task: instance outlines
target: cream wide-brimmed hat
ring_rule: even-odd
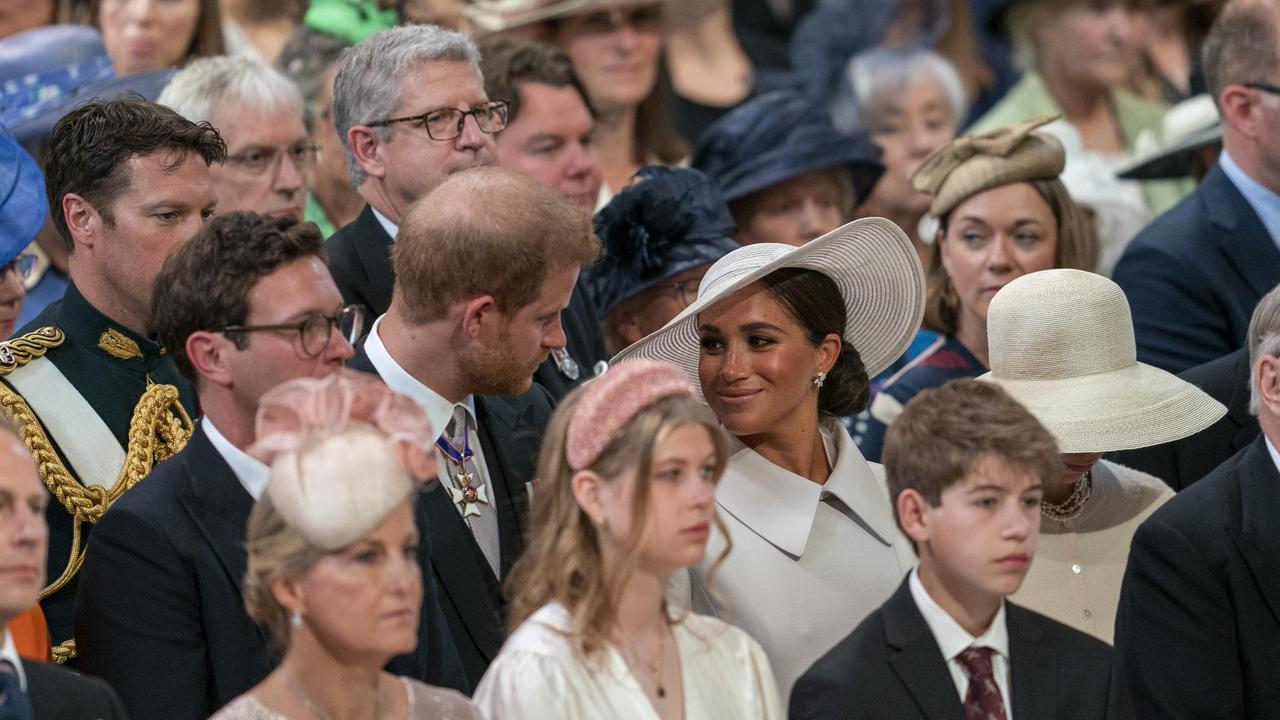
[[[907,236],[892,222],[883,218],[864,218],[849,223],[799,247],[775,243],[752,244],[736,249],[713,264],[702,280],[696,300],[662,328],[623,350],[613,359],[614,363],[631,358],[645,358],[673,363],[688,375],[696,388],[700,388],[697,369],[699,356],[698,314],[711,305],[781,268],[811,269],[827,276],[837,285],[845,304],[846,322],[844,341],[858,350],[869,378],[879,374],[905,351],[919,327],[924,308],[924,278],[915,249]]]
[[[1120,287],[1103,276],[1076,269],[1052,269],[1020,276],[1001,289],[990,302],[987,323],[990,371],[979,378],[997,383],[1030,410],[1056,437],[1061,453],[1092,453],[1134,449],[1182,439],[1207,427],[1227,413],[1223,405],[1193,385],[1165,371],[1138,361],[1129,303]]]
[[[562,18],[591,13],[623,6],[662,5],[662,21],[664,32],[674,32],[683,29],[704,18],[724,4],[726,0],[473,0],[463,5],[463,10],[475,28],[478,36],[510,31]]]

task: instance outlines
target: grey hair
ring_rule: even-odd
[[[857,54],[847,64],[843,79],[828,108],[837,129],[847,133],[870,129],[871,119],[882,110],[886,100],[902,93],[916,80],[926,77],[931,78],[939,84],[947,100],[951,125],[957,129],[967,115],[968,103],[964,87],[957,70],[950,62],[932,50],[919,47],[900,48],[876,48]]]
[[[1202,46],[1202,64],[1207,88],[1217,104],[1222,91],[1227,85],[1251,82],[1270,82],[1278,57],[1275,19],[1278,8],[1276,2],[1254,3],[1233,2],[1228,4],[1213,24]]]
[[[306,105],[306,119],[309,127],[317,109],[315,105],[320,92],[322,80],[326,72],[340,60],[343,51],[352,44],[340,37],[305,26],[297,28],[285,45],[276,63],[276,67],[296,84]]]
[[[157,100],[158,104],[168,106],[191,122],[210,121],[213,109],[227,102],[239,102],[258,112],[264,113],[282,109],[295,109],[301,118],[304,111],[302,96],[293,82],[276,70],[242,56],[214,56],[194,59],[174,75]]]
[[[1256,416],[1261,406],[1261,398],[1255,375],[1257,361],[1264,356],[1280,356],[1280,286],[1277,286],[1261,298],[1253,311],[1247,333],[1246,347],[1248,347],[1250,371],[1250,395],[1249,412]]]
[[[333,123],[345,150],[348,167],[353,185],[359,187],[368,177],[356,160],[348,143],[348,130],[358,125],[367,125],[387,118],[399,104],[402,81],[407,74],[421,64],[430,61],[451,61],[472,64],[480,76],[480,54],[476,45],[468,36],[432,25],[406,25],[379,32],[343,52],[341,65],[335,81],[333,100]],[[373,128],[374,135],[383,141],[390,135],[389,127]],[[419,108],[419,113],[432,108]]]

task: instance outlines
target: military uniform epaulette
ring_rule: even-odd
[[[107,468],[100,468],[110,482],[84,484],[69,468],[69,464],[54,446],[44,425],[25,397],[16,390],[18,375],[31,372],[49,361],[44,354],[64,343],[64,333],[55,327],[46,326],[0,343],[0,410],[13,419],[21,439],[31,453],[43,482],[72,518],[72,534],[70,554],[62,574],[40,593],[41,601],[59,591],[75,577],[85,558],[80,534],[83,523],[95,523],[119,497],[147,475],[155,464],[179,452],[185,445],[193,430],[193,423],[180,401],[178,388],[171,384],[149,383],[134,407],[129,426],[123,464],[115,474]],[[55,637],[54,660],[61,662],[75,656],[74,640],[59,643]],[[122,360],[126,346],[104,334],[99,348]],[[74,403],[47,403],[41,413],[70,408]],[[90,414],[93,410],[78,397],[71,397]],[[104,426],[105,440],[116,444]],[[46,385],[33,385],[29,389],[33,390]]]
[[[64,334],[55,327],[47,326],[4,341],[0,342],[0,377],[5,375],[35,359],[43,356],[50,349],[60,346],[65,338]]]

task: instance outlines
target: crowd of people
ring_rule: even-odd
[[[874,0],[29,0],[0,10],[0,720],[731,719],[1268,719],[1280,711],[1280,142],[1280,0]]]

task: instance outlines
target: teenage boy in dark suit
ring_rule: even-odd
[[[1032,415],[997,386],[965,378],[918,394],[888,430],[883,457],[898,524],[913,544],[920,561],[889,600],[815,664],[796,683],[789,702],[792,720],[836,719],[1020,720],[1117,718],[1111,707],[1112,649],[1103,642],[1004,600],[1019,588],[1032,560],[1039,534],[1042,487],[1060,472],[1060,460],[1053,437]]]

